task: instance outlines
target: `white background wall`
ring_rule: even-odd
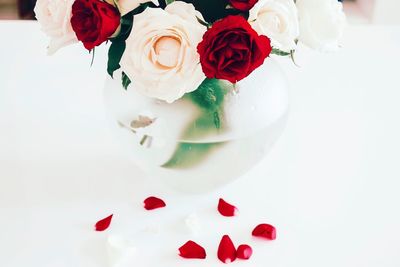
[[[387,24],[400,24],[400,0],[344,0],[345,9],[347,14],[349,18],[350,23],[360,23]],[[16,0],[0,0],[0,19],[18,19]]]
[[[400,0],[359,0],[353,1],[345,0],[344,4],[346,12],[349,16],[349,21],[352,23],[362,23],[385,24],[400,24]]]
[[[390,23],[388,24],[396,23],[400,23],[400,1],[398,0],[375,0],[375,4],[374,11],[372,15],[373,21],[377,22],[378,23]]]

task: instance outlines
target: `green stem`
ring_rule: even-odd
[[[186,98],[194,103],[199,109],[199,114],[188,126],[184,131],[182,135],[182,140],[193,140],[193,142],[179,142],[173,156],[161,167],[173,169],[174,168],[184,169],[193,167],[201,163],[217,148],[224,144],[224,142],[198,142],[210,136],[215,136],[224,129],[224,119],[223,108],[222,108],[225,96],[227,93],[233,90],[233,85],[217,79],[206,79],[195,91],[186,95]]]

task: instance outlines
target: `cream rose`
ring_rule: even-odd
[[[78,42],[77,38],[73,30],[70,22],[71,16],[72,5],[75,0],[38,0],[34,9],[35,14],[37,19],[41,26],[43,31],[51,38],[48,48],[48,54],[53,54],[60,48],[73,43]]]
[[[268,36],[271,40],[272,46],[284,51],[290,51],[296,47],[295,39],[299,36],[299,26],[296,6],[293,0],[261,0],[250,10],[249,21],[253,28],[260,34]]]
[[[342,35],[344,27],[346,24],[346,18],[344,13],[342,4],[336,0],[297,0],[296,4],[299,12],[300,34],[300,41],[314,49],[324,51],[336,50],[339,46],[338,43]]]
[[[192,4],[188,4],[181,1],[177,1],[167,6],[165,10],[158,8],[148,8],[143,12],[135,16],[132,31],[126,42],[126,48],[120,63],[122,69],[132,81],[132,88],[147,96],[166,101],[170,103],[178,99],[188,92],[195,91],[205,78],[205,76],[199,63],[199,56],[197,52],[197,46],[200,41],[207,28],[198,22],[196,16],[202,18],[201,14],[195,10]]]

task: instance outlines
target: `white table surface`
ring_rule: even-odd
[[[318,54],[303,48],[298,54],[299,69],[286,60],[280,60],[291,84],[291,112],[286,130],[267,157],[247,175],[218,192],[197,198],[175,195],[147,182],[143,173],[122,155],[109,131],[102,103],[102,87],[105,75],[105,49],[98,49],[94,66],[89,68],[91,56],[78,45],[69,47],[52,57],[45,56],[46,39],[35,22],[0,22],[0,225],[0,267],[108,267],[104,241],[111,234],[127,236],[137,243],[139,254],[134,266],[146,267],[164,266],[224,266],[215,258],[216,248],[221,234],[229,233],[237,243],[251,243],[256,251],[249,262],[235,262],[231,266],[282,266],[333,267],[400,266],[400,44],[400,27],[350,26],[345,35],[342,49],[336,54]],[[183,202],[189,212],[196,212],[205,228],[194,238],[176,223],[159,226],[158,222],[173,216]],[[206,247],[209,255],[206,261],[187,261],[179,259],[175,250],[188,239],[194,239]],[[259,222],[270,222],[278,228],[278,239],[273,242],[253,241],[248,232]],[[220,196],[236,204],[241,212],[239,216],[228,220],[215,214],[214,205]],[[160,195],[168,201],[168,208],[149,214],[142,209],[141,201],[151,194]],[[111,213],[116,215],[109,231],[100,233],[92,231],[93,223]],[[149,225],[154,231],[141,232],[143,224]]]

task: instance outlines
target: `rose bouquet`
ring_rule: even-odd
[[[224,132],[237,128],[250,128],[246,122],[254,120],[254,114],[245,112],[250,105],[237,112],[224,106],[233,105],[232,95],[238,94],[241,82],[268,92],[263,86],[276,87],[276,82],[264,83],[263,79],[279,75],[269,64],[271,54],[292,58],[300,42],[314,49],[323,51],[337,49],[345,20],[341,3],[336,0],[147,0],[38,0],[35,9],[36,16],[44,31],[51,38],[47,53],[52,54],[65,45],[79,42],[94,55],[95,47],[109,43],[107,72],[112,77],[120,77],[124,89],[135,94],[136,102],[130,105],[138,107],[151,102],[153,113],[163,107],[164,113],[150,114],[148,106],[130,116],[129,121],[118,120],[137,135],[142,135],[138,143],[142,146],[157,148],[157,143],[150,138],[158,135],[150,131],[154,124],[162,125],[162,117],[172,110],[168,105],[180,108],[158,133],[168,132],[183,113],[191,113],[180,104],[189,102],[197,108],[189,126],[184,126],[179,133],[179,140],[167,157],[159,159],[157,165],[166,168],[178,167],[187,168],[204,161],[205,156],[230,138],[226,137],[204,142],[204,138]],[[261,100],[250,108],[261,110],[270,102]],[[253,92],[252,104],[259,97],[271,97]],[[152,157],[155,162],[161,153],[157,149]],[[262,65],[267,65],[260,75],[255,73]],[[247,152],[253,155],[254,149]],[[272,100],[270,106],[276,106]],[[250,82],[257,79],[259,83]]]
[[[80,41],[87,50],[91,51],[107,41],[111,42],[107,72],[112,76],[114,71],[121,68],[124,73],[124,88],[134,80],[135,89],[150,97],[172,102],[180,98],[185,94],[196,90],[205,79],[222,79],[234,83],[248,76],[254,69],[258,68],[271,53],[283,56],[293,55],[299,40],[313,48],[323,50],[337,48],[344,20],[341,3],[336,0],[296,0],[261,0],[145,0],[38,0],[35,9],[36,16],[43,29],[51,38],[48,50],[50,55],[63,46]]]

